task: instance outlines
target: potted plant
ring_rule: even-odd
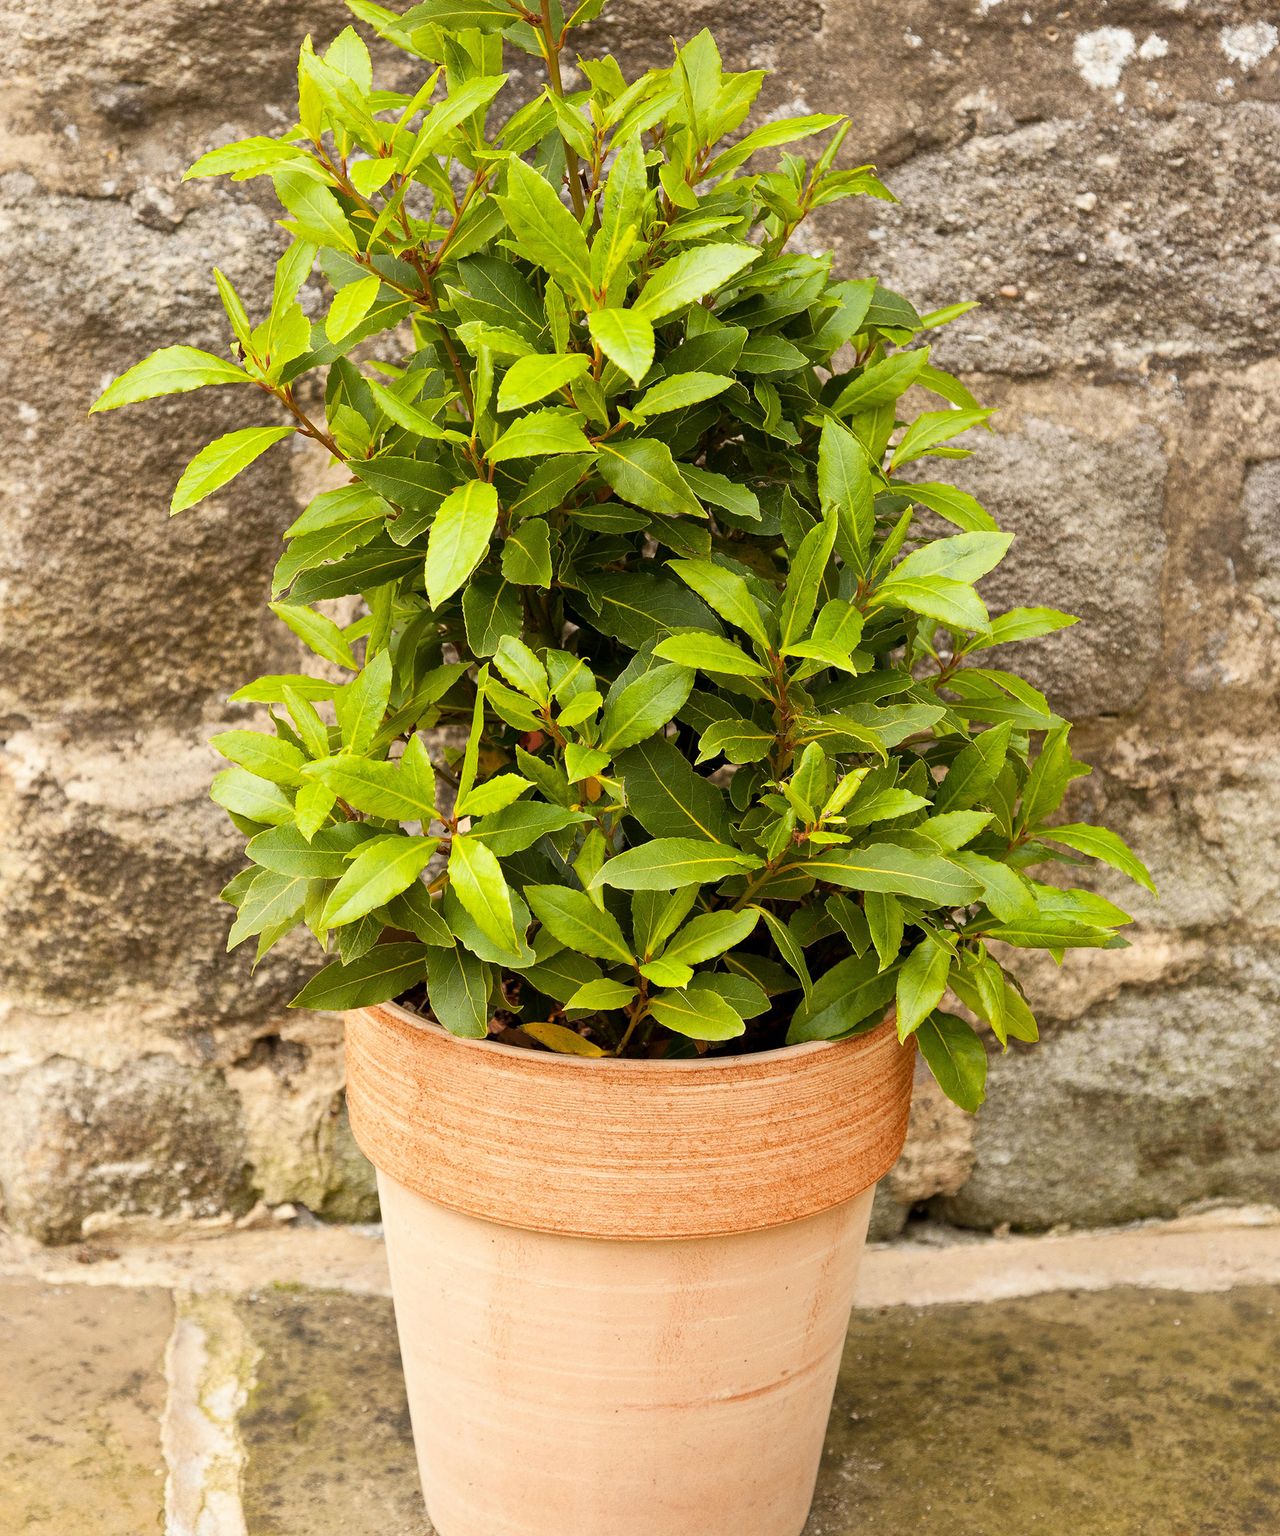
[[[441,1535],[797,1536],[810,1502],[873,1186],[900,1152],[916,1048],[953,1100],[974,1111],[983,1098],[987,1045],[1036,1039],[1032,1010],[999,956],[1014,948],[1115,947],[1127,915],[1100,896],[1032,872],[1097,857],[1149,886],[1147,871],[1112,832],[1053,820],[1075,775],[1066,722],[992,651],[1074,622],[1044,607],[990,616],[975,588],[1011,542],[976,500],[930,474],[990,413],[930,358],[928,335],[971,306],[921,314],[871,277],[836,278],[829,256],[790,249],[807,215],[844,197],[890,197],[870,167],[837,167],[850,123],[826,113],[743,128],[763,74],[726,72],[707,32],[677,50],[672,65],[628,82],[613,58],[581,58],[570,90],[559,61],[573,30],[602,6],[430,0],[403,14],[348,0],[360,21],[431,69],[415,92],[375,89],[368,49],[350,27],[322,54],[303,44],[297,127],[213,150],[187,174],[272,178],[289,234],[268,314],[251,318],[226,277],[215,274],[234,340],[227,356],[170,346],[118,377],[94,410],[217,384],[271,396],[276,408],[200,451],[179,480],[171,510],[193,507],[283,438],[312,438],[342,471],[289,527],[271,609],[327,665],[249,682],[232,700],[266,707],[270,729],[226,731],[213,795],[247,839],[248,864],[223,893],[237,911],[229,940],[265,952],[300,924],[333,956],[295,1002],[347,1012],[351,1122],[379,1172],[401,1337],[427,1503]],[[547,88],[512,111],[502,106],[508,48],[545,61]],[[316,320],[300,299],[318,263],[333,296]]]

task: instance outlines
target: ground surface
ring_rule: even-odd
[[[1261,1212],[1081,1237],[892,1246],[869,1252],[861,1301],[852,1319],[809,1536],[1023,1536],[1266,1536],[1280,1529],[1280,1381],[1280,1224]],[[14,1536],[432,1536],[419,1497],[380,1242],[370,1231],[241,1234],[192,1243],[40,1253],[0,1247],[0,1532]]]

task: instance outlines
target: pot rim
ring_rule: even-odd
[[[354,1138],[382,1173],[429,1200],[500,1224],[574,1236],[631,1239],[675,1239],[754,1230],[806,1217],[855,1197],[885,1173],[900,1153],[907,1126],[915,1051],[913,1039],[900,1046],[892,1017],[859,1036],[747,1054],[677,1062],[574,1057],[457,1037],[401,1007],[379,1004],[349,1011],[346,1026],[348,1109]],[[624,1069],[592,1075],[574,1068],[603,1066]]]
[[[513,1059],[535,1059],[540,1066],[551,1064],[577,1069],[643,1071],[659,1075],[674,1071],[700,1072],[730,1063],[740,1066],[754,1062],[765,1064],[780,1063],[830,1050],[876,1033],[888,1022],[888,1013],[875,1025],[856,1034],[833,1040],[818,1040],[764,1050],[725,1055],[711,1053],[698,1059],[629,1058],[612,1056],[590,1057],[550,1051],[537,1051],[491,1039],[479,1039],[455,1035],[444,1029],[438,1022],[392,1001],[368,1006],[386,1011],[410,1026],[445,1038],[454,1044]]]

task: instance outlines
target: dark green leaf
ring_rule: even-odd
[[[327,1011],[339,1011],[368,1006],[395,998],[407,991],[426,975],[428,950],[419,943],[392,943],[375,946],[365,955],[349,964],[333,962],[313,978],[292,1001],[290,1006]]]

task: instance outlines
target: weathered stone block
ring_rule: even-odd
[[[170,723],[198,719],[207,696],[224,696],[275,656],[290,652],[262,616],[268,576],[284,526],[296,515],[289,444],[277,450],[213,503],[171,524],[167,515],[171,491],[185,461],[219,432],[265,419],[256,392],[226,389],[144,405],[111,417],[87,417],[88,407],[112,374],[177,336],[225,353],[226,330],[213,316],[210,262],[215,249],[252,304],[260,297],[280,235],[254,206],[223,195],[163,234],[139,221],[124,204],[48,197],[26,176],[3,178],[0,269],[14,275],[0,290],[0,322],[17,345],[5,389],[38,450],[13,457],[3,493],[6,581],[0,593],[0,718],[135,722],[139,714]]]
[[[0,1348],[6,1365],[0,1376],[0,1505],[7,1530],[27,1536],[71,1536],[79,1531],[99,1536],[132,1536],[164,1528],[164,1470],[159,1422],[165,1407],[164,1351],[173,1325],[173,1302],[166,1290],[88,1285],[53,1286],[25,1280],[0,1281]]]
[[[1280,621],[1280,459],[1267,459],[1250,466],[1246,476],[1242,501],[1244,524],[1244,548],[1252,567],[1252,588],[1267,606],[1273,617]]]
[[[6,807],[14,836],[0,861],[0,888],[5,929],[12,937],[0,956],[0,984],[28,1005],[59,1009],[103,1004],[117,999],[162,1006],[180,1030],[268,1015],[286,1004],[315,961],[299,962],[300,946],[283,945],[252,972],[252,944],[229,957],[224,950],[232,913],[217,897],[222,886],[243,864],[242,842],[219,807],[208,800],[208,781],[220,762],[202,741],[161,732],[97,739],[86,749],[64,732],[18,732],[0,753],[0,806]]]
[[[1280,107],[1258,101],[1227,108],[1202,102],[1185,105],[1166,121],[1136,114],[1041,121],[915,155],[888,176],[899,205],[849,205],[829,223],[845,235],[846,262],[864,265],[924,307],[973,298],[984,303],[940,336],[939,357],[962,371],[1034,374],[1073,365],[1127,372],[1184,365],[1191,360],[1250,362],[1278,329],[1280,305],[1265,234],[1236,189],[1247,184],[1262,203],[1280,194]]]
[[[250,1201],[249,1171],[245,1162],[245,1138],[239,1102],[219,1073],[189,1069],[168,1055],[148,1054],[115,1071],[102,1071],[72,1060],[53,1058],[17,1077],[0,1079],[0,1187],[8,1220],[19,1229],[45,1242],[69,1241],[81,1236],[88,1218],[141,1216],[203,1218],[246,1209]]]
[[[961,1225],[989,1227],[1004,1221],[1033,1230],[1059,1223],[1094,1225],[1172,1214],[1190,1203],[1211,1200],[1273,1202],[1280,1187],[1280,1110],[1270,1065],[1280,1058],[1280,970],[1271,949],[1252,950],[1240,944],[1217,953],[1194,982],[1174,989],[1126,991],[1071,1024],[1048,1029],[1032,1063],[1021,1048],[992,1057],[987,1102],[976,1122],[974,1173],[959,1193],[937,1203],[942,1214]]]
[[[1161,581],[1166,544],[1162,521],[1162,488],[1167,468],[1156,429],[1138,424],[1114,437],[1091,435],[1075,426],[1028,414],[1006,426],[998,415],[994,437],[971,433],[965,443],[976,451],[971,460],[946,465],[947,476],[978,497],[1015,540],[1005,561],[983,582],[981,590],[993,613],[1014,606],[1045,605],[1077,614],[1080,624],[1037,640],[984,653],[992,665],[1023,673],[1049,694],[1051,704],[1072,718],[1125,711],[1137,705],[1157,672],[1162,652]],[[925,463],[920,477],[937,472]]]

